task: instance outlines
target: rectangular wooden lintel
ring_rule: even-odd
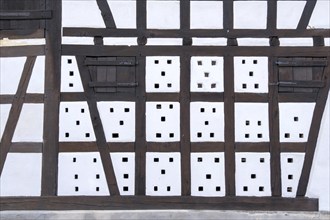
[[[52,11],[48,10],[44,11],[31,11],[23,10],[21,11],[0,11],[0,20],[32,20],[47,19],[51,19],[52,17]]]

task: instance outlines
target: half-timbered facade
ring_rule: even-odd
[[[1,126],[0,170],[1,174],[1,210],[38,209],[70,210],[77,209],[226,209],[261,210],[298,210],[315,211],[319,209],[319,198],[309,198],[306,194],[310,178],[319,133],[330,85],[329,53],[330,39],[330,3],[326,0],[250,0],[74,0],[0,0]]]

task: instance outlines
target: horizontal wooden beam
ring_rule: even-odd
[[[90,66],[136,66],[136,62],[132,60],[122,60],[108,61],[104,61],[89,59],[87,58],[84,63],[85,65]]]
[[[290,61],[277,61],[276,64],[281,67],[324,67],[328,65],[328,64],[327,60],[294,60]]]
[[[138,83],[137,82],[129,83],[124,83],[108,82],[89,82],[89,87],[109,87],[122,88],[137,87],[138,85]],[[111,92],[108,93],[111,94]]]
[[[31,11],[25,10],[19,11],[15,11],[9,10],[11,11],[0,11],[0,20],[30,20],[47,19],[51,19],[52,17],[52,11]]]
[[[191,145],[191,152],[224,152],[224,142],[192,142]]]
[[[59,152],[98,152],[98,150],[96,142],[60,142],[59,145]],[[128,143],[108,142],[107,144],[110,151],[111,152],[134,152],[134,142]]]
[[[157,209],[161,210],[166,209],[196,209],[219,210],[245,210],[249,211],[254,210],[281,211],[318,211],[318,199],[304,198],[258,197],[201,197],[184,196],[170,197],[138,196],[97,196],[93,197],[89,196],[66,196],[60,197],[54,196],[50,197],[2,197],[0,201],[0,211],[17,210],[122,210],[153,209]]]
[[[0,39],[4,38],[15,39],[23,39],[40,38],[44,38],[45,36],[45,30],[43,29],[20,29],[18,30],[0,30]]]
[[[43,143],[25,142],[15,142],[11,144],[9,153],[42,153],[43,145]]]
[[[45,55],[45,46],[43,45],[38,45],[34,46],[23,46],[5,47],[1,47],[0,52],[0,57],[11,57],[30,56],[36,56]]]
[[[237,142],[239,143],[235,143],[235,152],[270,152],[270,146],[269,142],[256,142],[252,143],[248,142]]]

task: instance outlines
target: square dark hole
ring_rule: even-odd
[[[214,133],[210,133],[210,138],[214,138]]]
[[[67,62],[69,64],[73,63],[72,62],[72,59],[68,59]]]
[[[69,133],[67,133],[69,132],[65,133],[65,137],[69,137]]]
[[[299,136],[299,138],[304,138],[304,134],[302,133],[300,133]]]
[[[214,66],[215,66],[217,62],[214,60],[212,62],[211,60],[211,65]]]
[[[85,111],[82,107],[81,112],[82,113],[86,112]]]
[[[110,108],[110,112],[113,113],[114,111],[114,109],[112,108]]]
[[[161,171],[161,175],[162,173],[164,175],[166,172],[163,168]]]
[[[221,187],[219,186],[217,186],[216,189],[216,191],[221,191]]]
[[[258,138],[262,138],[262,134],[260,133],[258,134],[257,135]]]
[[[289,163],[293,163],[293,158],[288,158],[287,161]]]
[[[130,109],[128,108],[124,108],[124,112],[130,112]]]
[[[122,160],[122,162],[128,162],[128,158],[127,157],[123,157]]]
[[[259,186],[259,190],[260,192],[264,191],[264,187],[263,186]]]
[[[287,187],[287,192],[292,192],[292,187]]]
[[[205,121],[204,123],[205,125],[209,125],[209,121]]]
[[[298,117],[294,117],[294,121],[298,121],[300,119]]]
[[[259,84],[254,84],[254,88],[257,89],[259,88]]]
[[[197,135],[198,138],[201,138],[202,137],[202,133],[200,132],[198,132]]]
[[[249,76],[253,76],[253,71],[250,71],[249,74]]]
[[[264,161],[264,158],[260,158],[260,163],[264,163],[265,159]]]
[[[197,61],[197,62],[199,66],[202,65],[202,61]]]
[[[154,162],[159,162],[159,158],[154,158]]]
[[[245,121],[245,123],[247,126],[250,125],[250,121],[246,120],[248,121]]]
[[[123,178],[126,179],[130,178],[129,177],[129,174],[123,174]]]
[[[98,174],[96,174],[96,179],[100,179],[100,175]]]
[[[159,88],[159,84],[154,84],[154,88]]]
[[[243,189],[243,191],[248,191],[248,187],[246,186],[244,186]]]
[[[93,158],[93,162],[96,163],[97,161],[97,159],[95,158]]]
[[[124,186],[123,189],[123,191],[128,191],[129,189],[129,187],[128,186]]]
[[[242,88],[245,89],[247,88],[247,84],[242,84]]]
[[[211,179],[211,174],[206,174],[206,179]]]
[[[156,133],[156,138],[161,138],[161,133]]]
[[[259,121],[257,122],[258,126],[261,126],[262,122],[261,124],[261,121]]]
[[[290,133],[285,133],[284,136],[286,138],[290,138]]]
[[[154,191],[158,191],[158,187],[156,186],[154,186]]]
[[[161,119],[162,122],[165,122],[166,118],[165,116],[162,116]]]
[[[202,108],[201,107],[200,112],[205,112],[205,110],[206,109]]]
[[[172,138],[174,138],[174,133],[169,133],[169,137]]]
[[[112,138],[119,138],[119,133],[112,133]]]
[[[203,191],[203,186],[199,186],[198,189],[198,191]]]
[[[85,133],[85,137],[87,138],[90,137],[90,133]]]
[[[169,162],[173,162],[174,160],[171,156],[169,159]]]
[[[216,108],[213,108],[212,111],[214,114],[216,112]]]
[[[258,63],[257,60],[253,60],[253,64],[257,64]]]
[[[169,186],[167,186],[167,191],[171,191],[171,187]]]
[[[78,192],[79,191],[79,187],[75,187],[75,191]]]
[[[154,60],[155,65],[156,64],[159,64],[159,60]]]
[[[169,82],[167,85],[168,88],[171,88],[172,86],[171,82],[170,84]]]
[[[76,158],[74,156],[73,160],[74,164],[76,162]]]
[[[120,126],[121,125],[124,125],[124,121],[120,120],[122,121],[119,121]]]
[[[246,63],[244,59],[242,60],[242,64],[245,64]]]
[[[217,163],[221,162],[220,161],[220,158],[214,158],[214,162]]]
[[[167,64],[172,64],[172,60],[167,60]]]
[[[65,108],[65,112],[68,112],[69,111],[68,108]]]
[[[76,173],[74,176],[74,179],[78,179],[78,175]]]
[[[80,121],[78,121],[80,120],[76,121],[76,125],[80,125]]]
[[[293,179],[293,175],[291,174],[289,174],[288,177],[288,179],[291,179],[289,180]]]
[[[207,77],[209,77],[209,72],[204,72],[204,76]]]
[[[255,179],[256,178],[256,174],[251,174],[251,179]]]
[[[161,71],[161,76],[165,76],[165,71]]]
[[[69,71],[69,75],[72,76],[74,75],[74,71]]]
[[[170,104],[169,107],[171,109],[173,109],[173,104]]]
[[[246,158],[241,158],[241,162],[244,163],[246,162]]]
[[[197,160],[197,162],[202,162],[204,160],[200,157],[198,157]]]
[[[156,109],[161,109],[161,105],[159,104],[157,104],[156,107]]]
[[[73,87],[73,83],[69,83],[69,87]]]
[[[216,84],[214,83],[212,83],[211,86],[211,88],[216,88]]]
[[[245,138],[249,138],[249,134],[245,134]]]
[[[203,88],[203,84],[202,83],[198,83],[197,86],[199,88]]]

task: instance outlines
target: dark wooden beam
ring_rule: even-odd
[[[43,38],[45,37],[45,33],[44,29],[20,29],[18,30],[0,30],[0,40],[1,38],[18,39],[24,39],[39,38]]]
[[[21,77],[21,78],[18,85],[17,91],[12,104],[9,114],[7,122],[5,126],[1,140],[0,155],[0,176],[2,172],[5,162],[8,152],[9,152],[12,140],[19,118],[22,108],[24,101],[24,99],[27,89],[32,73],[33,68],[35,63],[36,57],[28,57],[26,60]]]
[[[52,17],[52,12],[51,10],[41,11],[30,11],[26,10],[16,11],[9,10],[11,11],[0,11],[0,20],[30,20],[47,19],[51,19]]]
[[[308,25],[314,9],[316,4],[317,0],[308,0],[306,3],[305,7],[302,14],[297,27],[298,30],[302,30],[306,29]]]
[[[6,47],[1,47],[0,53],[0,57],[12,57],[31,56],[36,56],[45,55],[45,46],[43,45],[38,45],[34,46],[24,46]]]
[[[107,0],[96,0],[97,3],[102,15],[106,28],[113,29],[117,28],[116,27],[115,21],[110,8],[108,4]]]

